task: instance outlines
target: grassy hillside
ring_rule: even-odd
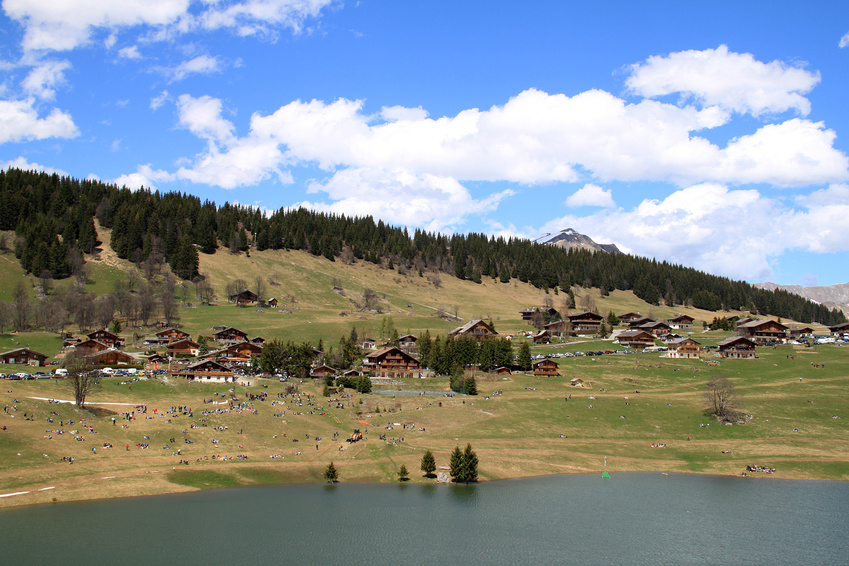
[[[728,360],[715,367],[696,360],[674,360],[646,354],[559,359],[561,378],[540,378],[518,374],[507,377],[479,377],[480,396],[446,396],[447,378],[405,380],[382,394],[322,397],[320,383],[296,383],[299,395],[280,398],[286,384],[273,380],[258,380],[251,385],[197,384],[177,380],[124,382],[110,377],[90,399],[93,412],[36,398],[69,399],[67,384],[52,380],[4,383],[0,403],[9,410],[0,415],[0,493],[31,492],[20,496],[0,498],[0,507],[44,502],[148,494],[276,482],[321,481],[322,470],[333,460],[343,481],[397,481],[396,471],[403,463],[411,472],[412,482],[434,482],[417,472],[423,451],[432,450],[439,466],[447,466],[451,449],[471,443],[479,458],[482,481],[541,474],[583,472],[600,473],[606,455],[609,472],[635,471],[684,472],[740,475],[750,464],[777,468],[776,478],[849,480],[849,433],[843,421],[849,417],[845,380],[849,367],[846,347],[831,345],[805,350],[787,346],[763,349],[756,360]],[[724,427],[706,414],[702,391],[711,375],[727,375],[743,396],[747,423]],[[366,440],[352,445],[343,441],[356,427],[366,430]],[[401,395],[400,389],[443,393],[437,396]],[[571,377],[584,378],[587,388],[569,387]],[[584,349],[600,349],[610,342],[586,342]],[[248,397],[268,393],[265,402]],[[135,411],[133,421],[122,415]]]

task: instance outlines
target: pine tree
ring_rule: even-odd
[[[333,483],[337,482],[338,478],[338,470],[334,465],[332,460],[328,465],[324,472],[324,479],[329,483]]]
[[[450,458],[450,473],[451,477],[458,478],[461,472],[463,463],[463,454],[458,445],[452,452]]]
[[[435,459],[431,451],[427,450],[423,456],[422,456],[420,468],[423,473],[424,471],[425,477],[432,477],[434,472],[436,471],[436,464]]]
[[[468,443],[463,455],[463,465],[464,477],[459,481],[470,482],[476,482],[478,477],[478,459],[476,454],[472,449],[471,445]]]
[[[409,473],[405,465],[403,463],[398,471],[399,481],[405,481],[409,479]]]
[[[518,356],[518,363],[520,370],[525,371],[530,371],[532,367],[532,361],[530,349],[529,345],[527,341],[526,341],[521,344]]]

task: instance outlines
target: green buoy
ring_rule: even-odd
[[[607,479],[611,478],[610,477],[610,475],[606,470],[606,466],[607,460],[605,455],[604,460],[604,468],[605,468],[602,475],[602,478]]]

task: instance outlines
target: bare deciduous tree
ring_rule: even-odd
[[[160,300],[163,316],[167,325],[172,326],[175,320],[179,317],[178,312],[178,306],[175,297],[176,280],[173,274],[169,273],[164,282],[162,287]]]
[[[742,399],[735,389],[731,381],[726,376],[718,375],[711,378],[707,384],[704,393],[705,402],[709,405],[710,412],[718,418],[725,421],[732,421],[739,419],[739,411],[743,406]]]
[[[20,332],[24,331],[28,328],[31,305],[23,282],[19,281],[16,285],[13,294],[12,306],[14,330]]]
[[[259,275],[255,278],[254,287],[255,285],[255,292],[257,296],[257,304],[262,305],[266,299],[266,295],[267,287],[266,282],[263,276]]]
[[[196,294],[203,305],[209,305],[212,301],[214,297],[214,290],[212,286],[206,278],[201,276],[202,277],[196,277],[194,281],[196,290]]]
[[[92,366],[89,358],[79,355],[75,352],[70,352],[65,358],[63,366],[68,372],[67,378],[74,395],[75,402],[79,408],[84,408],[87,396],[98,388],[100,384],[100,377],[92,370]]]

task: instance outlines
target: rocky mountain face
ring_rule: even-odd
[[[780,289],[803,297],[815,302],[822,304],[831,309],[836,308],[841,309],[845,314],[849,315],[849,283],[826,286],[804,287],[797,285],[779,285],[767,282],[753,285],[756,287],[768,290]]]
[[[549,238],[550,234],[545,235],[539,240],[546,244],[554,245],[568,249],[587,249],[593,252],[600,251],[608,253],[622,253],[615,244],[598,244],[586,235],[581,234],[570,228],[561,231],[559,234]]]

